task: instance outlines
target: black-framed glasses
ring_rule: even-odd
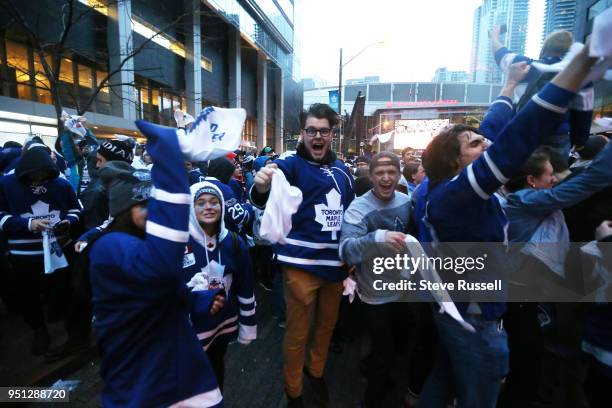
[[[322,137],[326,137],[330,135],[332,130],[333,129],[327,128],[321,128],[309,127],[304,129],[303,129],[306,134],[307,135],[311,137],[315,137],[317,133],[320,133]]]

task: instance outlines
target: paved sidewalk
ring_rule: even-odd
[[[248,346],[243,346],[237,343],[230,344],[226,356],[226,384],[224,392],[225,406],[231,408],[276,408],[284,407],[286,403],[282,379],[282,343],[284,330],[278,326],[278,322],[272,315],[271,308],[272,296],[270,292],[257,291],[258,339]],[[325,376],[331,396],[330,407],[348,408],[359,407],[365,386],[365,382],[360,375],[358,366],[360,359],[366,355],[369,346],[366,338],[360,333],[358,322],[353,322],[350,332],[354,335],[354,340],[349,343],[341,343],[342,353],[330,352]],[[76,380],[80,382],[77,388],[70,396],[71,402],[65,406],[86,407],[101,407],[100,394],[104,385],[99,375],[99,358],[95,355],[81,361],[81,368],[68,375],[60,376],[65,380]],[[392,403],[387,406],[401,407],[404,393],[400,388],[391,398]],[[305,401],[307,408],[313,405],[308,383],[305,379]],[[57,404],[37,404],[36,407],[42,406],[57,407]]]

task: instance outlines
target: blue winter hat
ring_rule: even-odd
[[[270,160],[271,160],[271,158],[267,156],[261,156],[257,158],[256,158],[253,165],[253,170],[258,171],[263,167],[264,167],[266,162]]]

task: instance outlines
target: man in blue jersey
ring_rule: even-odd
[[[252,204],[263,207],[268,197],[274,168],[280,169],[291,185],[298,187],[302,191],[304,200],[292,218],[292,229],[286,239],[286,245],[275,245],[274,250],[283,269],[285,297],[287,305],[287,327],[284,345],[284,373],[286,394],[291,407],[302,407],[302,371],[309,378],[316,396],[324,406],[328,399],[327,389],[322,378],[332,332],[336,322],[342,289],[342,282],[347,276],[345,264],[339,259],[338,246],[343,213],[354,198],[354,183],[350,172],[331,150],[333,129],[338,123],[337,114],[327,104],[313,104],[308,111],[302,113],[300,120],[302,129],[296,153],[284,156],[259,171],[256,176],[250,194]],[[312,326],[313,332],[307,362],[305,366],[306,343],[309,338],[310,322],[316,310]]]
[[[81,211],[76,195],[67,181],[59,177],[59,170],[51,158],[48,148],[44,146],[33,146],[24,153],[16,167],[14,173],[0,178],[0,229],[7,239],[10,259],[16,273],[21,311],[24,319],[34,333],[31,350],[35,356],[46,352],[50,344],[50,339],[47,329],[42,296],[46,287],[50,289],[50,305],[55,305],[58,310],[65,308],[69,290],[69,269],[63,268],[50,275],[45,274],[42,231],[52,230],[61,246],[69,257],[69,232],[78,224]]]
[[[495,192],[519,171],[522,165],[543,140],[554,133],[563,119],[568,106],[597,60],[589,57],[586,46],[570,64],[539,92],[498,132],[492,126],[484,130],[456,124],[443,129],[429,144],[423,155],[423,163],[429,180],[425,201],[424,219],[429,228],[434,242],[486,243],[491,242],[502,243],[506,241],[507,220]],[[504,302],[471,302],[458,304],[459,312],[476,330],[472,333],[464,330],[452,319],[437,312],[433,314],[439,337],[439,345],[436,361],[419,400],[419,407],[433,408],[446,407],[449,391],[453,389],[460,407],[495,407],[502,380],[508,370],[508,345],[502,319],[506,306]],[[511,65],[502,94],[508,97],[531,70],[525,61]],[[487,269],[498,273],[504,269],[508,259],[501,244],[498,250],[488,251]],[[494,138],[492,145],[481,133]],[[505,105],[504,101],[496,100],[495,104]],[[478,276],[486,279],[487,272]],[[467,274],[466,278],[471,279],[473,275]]]

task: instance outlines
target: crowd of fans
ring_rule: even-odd
[[[325,407],[330,401],[324,373],[329,351],[349,329],[341,323],[347,308],[357,308],[369,340],[369,353],[358,366],[367,382],[362,404],[367,407],[385,406],[397,369],[397,352],[409,337],[412,347],[409,368],[405,403],[426,407],[496,407],[554,406],[609,407],[612,381],[612,308],[609,303],[457,302],[459,319],[434,302],[403,303],[397,293],[375,291],[373,280],[390,277],[373,275],[373,259],[408,251],[407,242],[431,243],[450,242],[526,244],[517,252],[489,252],[490,261],[509,272],[564,276],[573,265],[569,242],[594,242],[602,261],[597,266],[612,273],[612,253],[605,243],[612,240],[612,147],[606,135],[589,135],[591,112],[575,100],[588,98],[590,84],[583,85],[597,59],[588,56],[588,46],[578,51],[559,73],[543,80],[525,58],[493,43],[496,58],[506,71],[506,83],[478,127],[454,123],[442,129],[423,152],[406,147],[399,155],[385,151],[340,161],[330,147],[338,117],[328,105],[316,104],[300,116],[302,130],[296,151],[279,155],[269,146],[257,152],[237,151],[206,162],[185,161],[174,130],[138,121],[146,146],[129,139],[98,140],[90,130],[80,138],[67,126],[52,149],[35,136],[22,144],[8,141],[0,152],[1,299],[11,313],[20,314],[32,331],[31,352],[53,362],[88,347],[93,329],[100,354],[105,406],[222,406],[226,379],[224,361],[231,341],[247,345],[257,339],[256,284],[272,293],[275,317],[286,332],[281,359],[288,407],[303,407],[304,378],[309,382],[314,400]],[[303,194],[297,212],[289,214],[291,229],[280,243],[260,234],[276,179],[283,177]],[[540,60],[552,65],[561,61],[572,43],[552,36]],[[47,324],[64,320],[68,342],[52,349]],[[543,243],[555,243],[558,250],[542,254],[534,249]],[[50,268],[48,256],[66,259],[59,267]],[[358,300],[345,304],[343,292]],[[179,122],[177,127],[189,129],[190,123]]]

